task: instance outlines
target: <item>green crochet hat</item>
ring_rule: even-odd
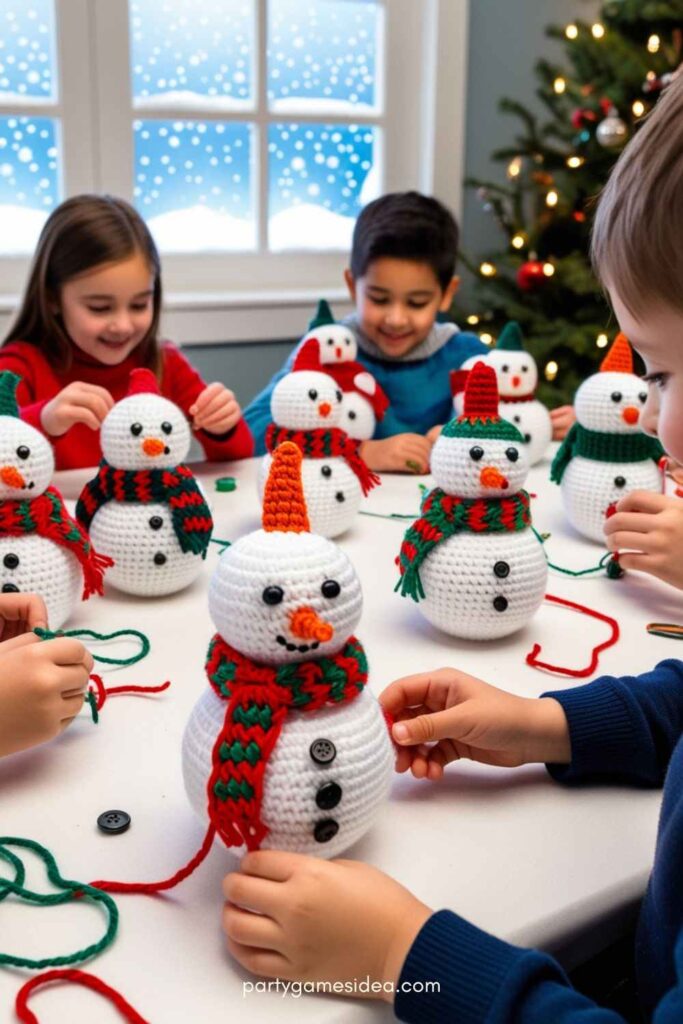
[[[0,375],[0,415],[7,416],[19,417],[19,412],[16,394],[17,388],[21,379],[18,375],[10,371],[3,371]]]
[[[526,351],[524,345],[522,332],[518,323],[514,321],[509,321],[503,329],[499,337],[495,346],[496,350],[515,351]]]
[[[334,325],[336,322],[332,314],[329,304],[325,299],[320,299],[318,305],[316,315],[309,321],[308,330],[312,331],[320,327]]]
[[[510,422],[500,418],[498,411],[499,400],[496,374],[494,368],[478,361],[468,375],[464,396],[464,410],[461,416],[449,422],[442,431],[442,436],[449,438],[492,439],[507,441],[524,444],[524,439],[519,430]]]

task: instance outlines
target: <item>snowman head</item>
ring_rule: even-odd
[[[280,427],[296,430],[329,429],[340,425],[342,399],[342,391],[333,378],[322,372],[317,341],[311,337],[300,349],[294,362],[292,370],[276,384],[271,395],[271,414],[274,422]]]
[[[301,452],[296,445],[286,441],[275,449],[264,496],[263,528],[240,539],[224,552],[212,577],[209,590],[209,609],[218,634],[239,652],[255,660],[269,665],[288,664],[335,654],[342,649],[358,623],[362,607],[360,583],[350,560],[333,542],[310,532],[301,483]]]
[[[495,348],[488,353],[486,362],[496,370],[499,395],[502,400],[533,394],[538,382],[538,370],[535,360],[524,348],[521,331],[517,322],[509,322],[502,331]]]
[[[633,373],[632,355],[629,343],[623,334],[619,334],[602,363],[599,372],[586,379],[577,390],[574,402],[578,423],[586,429],[598,432],[624,434],[641,432],[640,416],[647,397],[647,389],[642,380]]]
[[[337,364],[354,361],[357,355],[357,345],[354,334],[350,329],[335,321],[328,303],[323,299],[319,301],[316,314],[309,323],[309,329],[303,340],[304,343],[311,338],[316,339],[319,345],[320,360],[323,365]]]
[[[449,494],[465,498],[497,498],[510,496],[520,490],[528,472],[529,464],[523,437],[514,425],[498,416],[498,396],[495,371],[480,360],[469,374],[465,393],[463,414],[445,426],[432,451],[431,470],[437,485]]]
[[[0,373],[0,500],[17,500],[36,497],[44,492],[50,484],[54,470],[54,458],[51,446],[45,437],[34,428],[20,419],[16,397],[16,392],[20,379],[17,375],[9,371]]]
[[[128,394],[112,408],[103,421],[101,428],[101,445],[104,458],[113,467],[125,470],[141,470],[170,468],[179,464],[187,457],[190,445],[190,429],[184,414],[177,406],[159,393],[155,377],[150,370],[136,369],[131,372]]]
[[[389,405],[388,398],[373,376],[356,363],[354,367],[347,367],[348,374],[339,372],[336,378],[343,386],[343,394],[341,426],[353,439],[366,440],[373,437],[377,421],[382,419]]]

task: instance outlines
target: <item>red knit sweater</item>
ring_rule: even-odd
[[[71,382],[79,381],[105,387],[116,402],[126,396],[130,371],[140,365],[134,351],[123,362],[115,366],[103,365],[74,346],[72,365],[67,372],[58,373],[51,367],[42,351],[36,346],[27,342],[17,341],[0,348],[0,371],[9,370],[22,377],[17,394],[22,418],[47,436],[53,445],[57,470],[70,469],[97,465],[102,457],[98,432],[79,422],[58,438],[47,435],[42,426],[40,417],[44,405]],[[173,344],[166,342],[161,345],[162,359],[161,393],[180,407],[190,420],[188,410],[206,385],[196,371]],[[193,432],[209,460],[218,461],[250,457],[253,453],[253,439],[245,421],[241,419],[227,435],[218,437],[201,430]]]

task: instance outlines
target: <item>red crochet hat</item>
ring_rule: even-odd
[[[354,361],[349,362],[325,364],[323,371],[333,378],[344,393],[355,392],[364,398],[371,404],[375,417],[378,421],[382,419],[390,403],[386,394],[374,378],[361,363]]]
[[[486,438],[523,442],[522,436],[515,426],[499,416],[498,407],[499,397],[495,369],[479,360],[469,373],[465,389],[463,414],[446,425],[441,433],[443,437]]]
[[[295,358],[292,369],[294,371],[300,371],[304,370],[324,372],[320,358],[320,353],[319,342],[317,338],[311,337],[306,340],[299,350]]]
[[[129,381],[127,396],[143,393],[148,393],[161,394],[157,380],[154,374],[150,369],[144,368],[136,368],[131,371]]]

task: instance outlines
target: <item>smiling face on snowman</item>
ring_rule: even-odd
[[[131,374],[131,388],[127,397],[118,402],[104,419],[101,429],[101,445],[104,458],[110,465],[123,470],[140,470],[170,468],[184,461],[189,451],[190,443],[190,429],[183,413],[175,404],[150,390],[135,391],[136,388],[157,388],[155,379],[149,370],[134,370]]]
[[[318,369],[320,365],[318,345],[314,339],[310,339],[299,351],[292,368],[292,372],[283,377],[276,385],[271,396],[271,413],[273,420],[278,426],[294,430],[327,429],[340,426],[342,399],[342,392],[334,379]]]
[[[641,433],[640,417],[647,398],[647,388],[633,372],[632,355],[629,344],[623,336],[618,336],[601,365],[600,371],[585,380],[576,393],[574,404],[578,423],[587,430],[616,434]]]
[[[36,429],[14,416],[8,415],[0,415],[0,500],[17,500],[34,498],[43,493],[50,484],[54,471],[54,458],[51,445]]]

